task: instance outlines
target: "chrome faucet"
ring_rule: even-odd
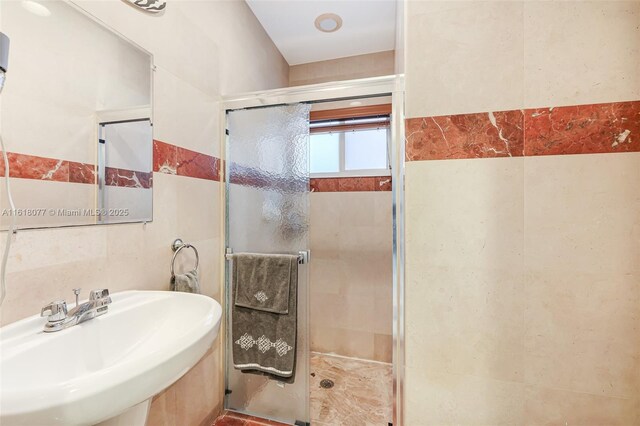
[[[89,301],[81,304],[78,303],[78,296],[81,289],[74,289],[74,293],[76,297],[76,306],[67,313],[67,306],[65,300],[51,302],[41,309],[41,317],[47,317],[47,322],[44,326],[44,332],[54,332],[62,330],[104,314],[108,312],[108,306],[112,301],[109,295],[109,289],[104,289],[92,290],[90,293]]]

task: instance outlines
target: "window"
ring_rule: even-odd
[[[389,132],[387,127],[341,130],[321,133],[313,132],[310,137],[310,170],[312,177],[363,176],[377,176],[390,174],[388,146]]]
[[[388,169],[387,146],[387,141],[388,133],[386,128],[381,129],[344,132],[345,170],[359,170]]]
[[[310,167],[311,173],[335,173],[340,171],[340,142],[341,136],[337,133],[323,133],[310,135]]]

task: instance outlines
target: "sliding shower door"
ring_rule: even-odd
[[[233,252],[283,253],[297,254],[308,249],[309,183],[309,106],[305,104],[290,105],[229,111],[227,115],[226,176],[226,247]],[[308,383],[308,265],[302,264],[299,269],[295,380],[290,384],[260,375],[244,373],[233,368],[233,344],[237,337],[231,335],[231,311],[233,303],[230,281],[231,263],[227,260],[226,267],[227,326],[226,351],[226,391],[225,408],[290,423],[309,421]]]

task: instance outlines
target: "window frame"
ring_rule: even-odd
[[[310,137],[317,134],[339,133],[339,171],[335,172],[324,172],[314,173],[310,171],[310,178],[330,178],[353,177],[364,177],[391,176],[390,142],[391,138],[390,126],[383,126],[379,127],[374,127],[358,129],[332,130],[324,132],[319,131],[310,134]],[[378,130],[384,128],[386,131],[386,168],[382,169],[371,169],[345,170],[345,134],[350,131],[355,131]]]

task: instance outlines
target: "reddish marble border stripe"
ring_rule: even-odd
[[[10,152],[7,154],[10,167],[10,176],[16,178],[90,184],[95,184],[97,176],[95,164],[84,163]],[[153,171],[189,177],[218,181],[220,177],[220,166],[221,162],[218,158],[159,141],[153,140]],[[129,187],[150,188],[152,184],[152,173],[107,167],[106,174],[107,185],[123,187]],[[0,176],[4,176],[4,162],[0,160]]]
[[[220,160],[215,157],[186,149],[184,148],[178,147],[177,152],[177,174],[181,176],[185,176],[203,179],[219,181],[220,177]]]
[[[307,190],[307,186],[306,181],[294,181],[287,177],[280,176],[274,173],[270,174],[264,172],[264,171],[240,165],[236,163],[230,164],[231,172],[231,183],[239,185],[249,186],[257,188],[276,189],[281,192],[303,192]],[[370,177],[351,177],[329,178],[311,178],[309,182],[309,187],[311,192],[347,192],[392,191],[391,176],[372,176]]]
[[[152,187],[152,172],[143,172],[125,169],[106,167],[105,172],[105,184],[111,186],[133,188],[141,188],[148,189]]]
[[[525,152],[527,156],[602,153],[629,152],[640,152],[640,101],[584,105],[564,107],[532,109],[525,110]]]
[[[523,132],[524,116],[521,110],[443,116],[407,119],[405,123],[406,147],[406,157],[407,161],[475,158],[515,157],[522,156],[524,144]]]
[[[69,182],[69,161],[44,157],[8,152],[7,154],[10,172],[10,177],[28,179],[64,182]],[[4,176],[5,171],[3,159],[0,163],[0,175]]]
[[[405,123],[406,139],[406,161],[527,156],[582,154],[597,153],[640,152],[640,101],[596,104],[468,114],[407,119]]]
[[[216,157],[183,148],[157,140],[153,140],[153,170],[157,172],[216,181],[220,181],[220,159]]]
[[[14,178],[88,184],[95,184],[97,177],[95,165],[86,163],[48,158],[9,152],[8,157],[10,168],[10,176]],[[106,184],[111,186],[128,187],[151,188],[152,178],[152,172],[143,172],[121,169],[107,168],[106,172],[107,178]],[[4,176],[4,162],[0,160],[0,176]]]
[[[391,176],[377,176],[375,177],[355,177],[333,178],[311,178],[310,185],[311,192],[355,192],[378,191],[392,191]]]
[[[92,184],[96,184],[97,176],[96,166],[92,164],[69,161],[69,182],[76,183]]]
[[[173,145],[157,140],[153,140],[153,172],[160,172],[168,174],[177,174],[177,146]]]

